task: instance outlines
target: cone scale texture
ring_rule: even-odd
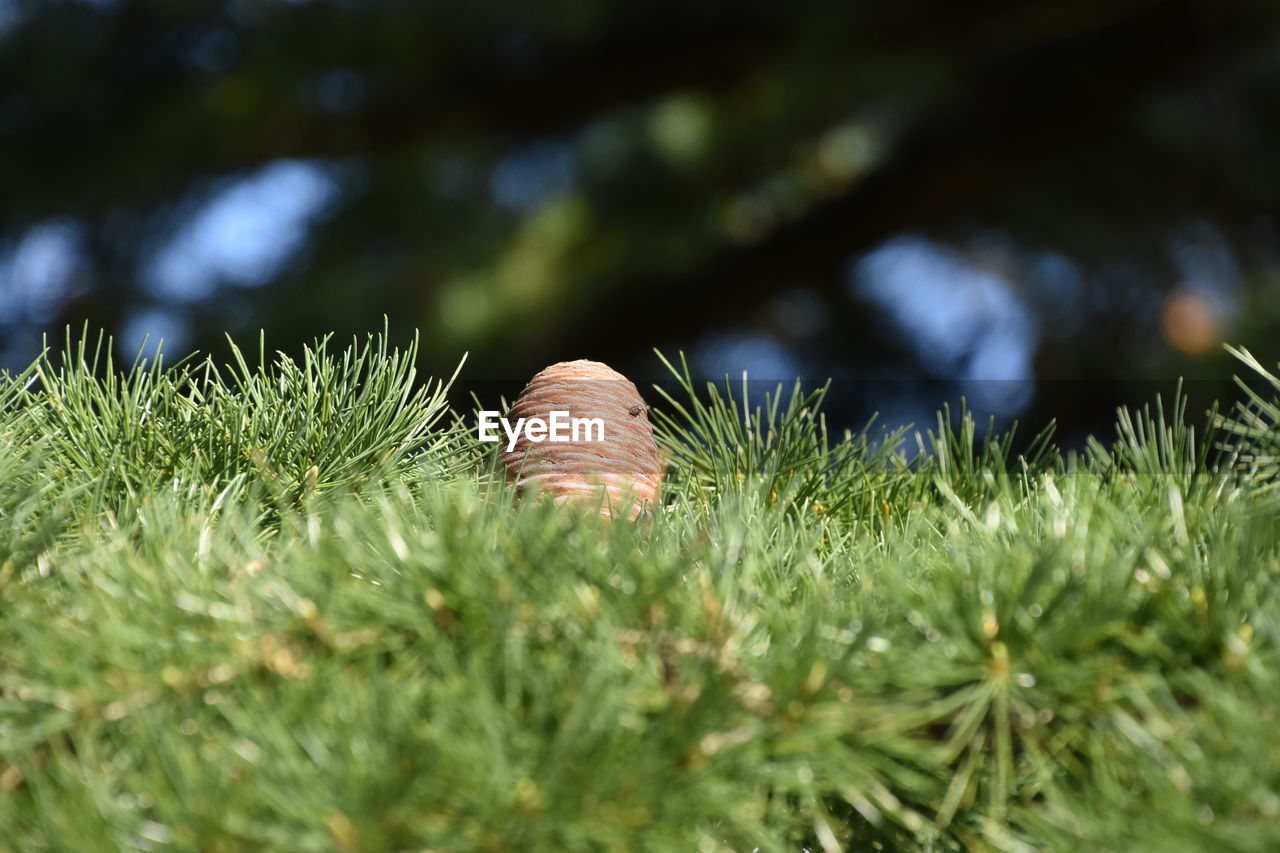
[[[534,442],[522,432],[512,450],[501,452],[500,463],[522,493],[532,491],[548,494],[558,503],[602,504],[601,513],[607,516],[637,518],[656,498],[663,473],[646,406],[633,382],[603,363],[586,360],[555,363],[536,374],[518,397],[506,417],[513,424],[518,418],[550,420],[552,412],[567,412],[570,419],[600,419],[604,437],[592,432],[592,440]]]

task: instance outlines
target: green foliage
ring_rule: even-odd
[[[1219,422],[1223,430],[1238,437],[1234,457],[1238,465],[1254,473],[1258,478],[1273,480],[1280,476],[1280,377],[1270,372],[1247,350],[1228,347],[1229,351],[1269,386],[1271,396],[1265,391],[1260,391],[1238,377],[1237,382],[1247,395],[1249,402],[1238,405],[1233,417],[1224,418]]]
[[[440,382],[414,392],[406,361],[377,338],[332,355],[321,341],[298,362],[141,364],[118,376],[77,345],[59,369],[46,360],[0,389],[0,850],[744,850],[935,849],[1275,850],[1280,840],[1280,742],[1273,735],[1280,698],[1280,498],[1255,469],[1215,471],[1207,462],[1214,441],[1184,426],[1185,406],[1121,415],[1118,443],[1063,461],[1043,437],[1016,456],[1011,435],[980,438],[965,412],[917,440],[929,452],[908,462],[901,432],[827,436],[818,408],[822,393],[775,394],[757,410],[714,387],[698,394],[685,366],[653,414],[672,465],[661,510],[647,524],[618,523],[485,489],[478,444],[447,419]]]
[[[349,488],[419,463],[451,467],[451,456],[444,451],[453,437],[433,429],[447,413],[445,381],[416,385],[416,340],[405,351],[389,350],[384,336],[355,343],[337,356],[329,352],[329,337],[305,348],[300,364],[280,353],[270,362],[262,339],[254,363],[231,341],[229,364],[219,368],[211,357],[164,367],[162,354],[150,361],[139,357],[126,373],[117,371],[110,343],[100,336],[91,348],[83,338],[73,344],[70,335],[58,361],[42,356],[29,370],[39,389],[8,404],[17,431],[42,438],[50,476],[66,482],[82,481],[100,501],[170,485],[176,490],[194,484],[219,488],[254,484],[283,499],[296,500],[311,492]]]
[[[847,433],[840,442],[832,442],[820,410],[827,386],[806,393],[799,382],[794,385],[783,409],[784,390],[781,385],[765,396],[764,406],[750,407],[747,376],[743,378],[739,398],[727,377],[722,388],[708,381],[700,395],[682,354],[678,368],[659,353],[659,357],[675,378],[680,397],[660,387],[656,389],[668,408],[656,408],[652,414],[673,469],[673,492],[678,491],[682,499],[704,508],[728,494],[750,493],[797,511],[840,518],[849,523],[875,519],[896,502],[912,476],[900,451],[906,429],[874,431],[871,424],[858,434]]]
[[[1179,384],[1174,393],[1171,411],[1167,414],[1162,400],[1158,394],[1153,408],[1147,404],[1137,413],[1122,408],[1118,413],[1117,430],[1118,438],[1109,452],[1094,436],[1089,438],[1088,450],[1096,469],[1117,472],[1124,476],[1172,477],[1185,487],[1217,466],[1213,453],[1220,421],[1215,410],[1209,413],[1206,426],[1198,439],[1196,428],[1186,422],[1186,401]]]

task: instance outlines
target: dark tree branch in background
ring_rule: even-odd
[[[214,175],[281,157],[376,156],[424,143],[491,137],[524,138],[575,128],[601,113],[685,87],[714,92],[768,67],[806,16],[760,3],[685,8],[627,7],[588,40],[549,45],[513,27],[490,26],[479,40],[449,39],[449,26],[429,9],[390,8],[373,27],[326,3],[275,12],[248,29],[211,4],[204,12],[176,12],[168,5],[125,1],[115,14],[84,13],[69,7],[39,16],[0,53],[0,79],[12,82],[0,98],[24,133],[10,133],[0,178],[12,202],[2,212],[30,211],[36,217],[121,203],[153,203],[180,190],[194,175]],[[832,43],[861,25],[911,50],[945,37],[972,50],[1001,50],[1047,34],[1020,30],[1030,22],[1080,28],[1094,17],[1059,0],[1032,5],[1041,15],[975,6],[962,14],[945,4],[913,17],[894,4],[871,8],[875,14],[840,12],[817,4],[807,17],[811,28],[829,13]],[[345,116],[306,110],[306,90],[312,75],[343,68],[367,73],[372,82],[367,105]],[[205,74],[191,65],[204,40],[239,31],[241,59],[225,76]],[[387,54],[386,41],[399,30],[424,54]],[[64,101],[31,104],[30,96],[56,87]],[[1139,27],[1129,26],[1132,36],[1146,39]]]
[[[1127,150],[1125,119],[1138,96],[1183,66],[1205,60],[1208,47],[1176,4],[1162,4],[1109,28],[1033,47],[981,70],[949,116],[932,117],[897,142],[891,159],[845,194],[780,227],[758,244],[719,251],[693,276],[627,282],[583,303],[542,355],[543,361],[588,352],[604,358],[621,358],[631,350],[615,330],[633,325],[635,316],[655,318],[654,331],[663,342],[688,340],[704,329],[741,322],[762,301],[796,281],[829,290],[844,286],[842,269],[850,257],[897,233],[979,223],[1020,187],[1042,183],[1045,171],[1078,189],[1080,203],[1098,213],[1100,238],[1134,227],[1116,232],[1115,221],[1137,215],[1156,198],[1165,209],[1196,208],[1201,199],[1174,196],[1178,185],[1147,183],[1148,171],[1134,176],[1138,184],[1116,181],[1115,173],[1091,174],[1089,168],[1100,159],[1150,157],[1153,153]],[[1142,205],[1131,204],[1133,193],[1142,193]]]
[[[5,227],[18,225],[15,215],[32,218],[114,204],[153,204],[183,189],[194,175],[214,175],[277,158],[378,156],[434,140],[439,143],[494,136],[528,137],[575,127],[601,112],[685,86],[711,90],[737,80],[785,37],[786,20],[764,14],[762,4],[743,4],[732,13],[671,19],[652,14],[625,16],[585,44],[531,45],[525,55],[517,43],[521,34],[495,31],[480,55],[464,50],[475,42],[450,44],[446,34],[437,36],[442,57],[380,57],[377,45],[351,52],[340,49],[351,26],[341,12],[325,4],[276,15],[252,33],[253,43],[294,46],[297,55],[283,62],[276,52],[256,56],[250,43],[245,61],[226,77],[201,78],[183,58],[199,38],[220,30],[217,16],[175,21],[165,9],[133,2],[118,14],[101,16],[107,35],[86,29],[84,15],[68,11],[39,18],[2,57],[0,79],[12,81],[0,98],[38,114],[46,105],[24,103],[25,91],[46,91],[51,82],[76,73],[101,78],[78,96],[86,100],[103,97],[102,104],[80,103],[74,111],[48,114],[29,132],[7,142],[8,155],[0,162],[0,183],[6,187]],[[367,107],[347,116],[309,112],[302,107],[309,76],[344,66],[368,72],[374,83]],[[438,27],[430,14],[419,13],[397,24],[408,31],[430,32]]]
[[[1156,327],[1162,287],[1178,282],[1168,246],[1172,229],[1203,217],[1238,239],[1279,206],[1280,66],[1273,57],[1280,12],[1254,0],[981,0],[744,2],[629,2],[514,4],[366,2],[263,3],[120,0],[110,4],[38,4],[0,40],[0,261],[31,224],[65,216],[81,229],[85,272],[55,323],[104,325],[114,332],[146,307],[169,309],[190,331],[188,346],[218,346],[222,334],[268,326],[285,349],[317,333],[374,329],[390,313],[393,333],[424,329],[424,369],[450,369],[462,349],[472,350],[469,374],[524,377],[551,360],[584,356],[651,366],[650,347],[688,348],[718,332],[771,330],[770,307],[798,286],[821,297],[829,328],[784,343],[817,355],[812,370],[835,374],[884,366],[928,374],[908,340],[884,340],[882,311],[848,298],[847,263],[896,234],[915,233],[957,246],[991,233],[1028,252],[1050,249],[1070,258],[1092,298],[1116,281],[1091,272],[1130,263],[1142,271],[1116,289],[1148,299],[1142,310],[1094,311],[1079,341],[1039,343],[1042,367],[1078,378],[1115,374],[1134,345],[1162,348]],[[287,262],[260,288],[216,269],[194,295],[170,298],[143,275],[152,254],[222,188],[280,158],[337,162],[329,207],[301,225]],[[888,129],[870,171],[822,184],[821,145],[848,129]],[[571,158],[550,194],[512,201],[498,190],[505,170],[541,148]],[[738,229],[729,214],[763,200],[770,225]],[[322,91],[334,82],[347,94],[327,102]]]

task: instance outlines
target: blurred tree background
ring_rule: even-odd
[[[1146,401],[1184,374],[1200,406],[1231,391],[1222,340],[1248,345],[1267,363],[1280,357],[1280,6],[1269,0],[861,0],[854,2],[548,0],[538,3],[381,0],[0,0],[0,361],[13,368],[36,354],[42,333],[85,322],[108,329],[131,355],[147,333],[166,338],[165,351],[220,350],[223,330],[248,338],[265,326],[270,347],[288,350],[328,330],[343,336],[389,326],[401,340],[422,329],[424,370],[447,374],[468,350],[467,382],[511,393],[545,363],[583,356],[608,361],[643,382],[661,376],[650,348],[685,349],[698,373],[835,379],[832,408],[839,425],[855,425],[876,409],[890,422],[929,422],[938,403],[964,395],[979,413],[1036,422],[1058,417],[1068,442],[1110,424],[1116,403]]]

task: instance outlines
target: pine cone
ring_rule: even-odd
[[[603,502],[602,515],[636,518],[655,500],[663,473],[646,407],[634,383],[604,364],[585,359],[554,364],[536,374],[514,403],[506,419],[514,426],[519,418],[539,418],[549,422],[552,412],[566,412],[569,419],[600,419],[596,425],[586,424],[576,440],[533,442],[522,429],[513,450],[501,452],[501,463],[520,491],[535,490],[552,495],[555,502]]]

